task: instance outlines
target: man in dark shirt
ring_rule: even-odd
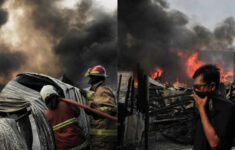
[[[213,149],[220,150],[230,150],[235,136],[235,109],[234,104],[230,101],[223,98],[217,94],[218,89],[220,82],[220,74],[219,70],[216,66],[212,65],[205,65],[196,70],[193,76],[194,82],[194,98],[198,111],[199,115],[196,121],[196,129],[194,139],[194,145],[193,150],[209,150]]]

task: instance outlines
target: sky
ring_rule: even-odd
[[[190,24],[199,24],[204,26],[211,30],[212,29],[213,29],[226,18],[229,17],[233,16],[235,19],[235,11],[234,7],[235,5],[235,1],[233,0],[167,0],[169,3],[170,9],[175,9],[179,10],[185,14],[187,15],[187,16],[190,20]]]

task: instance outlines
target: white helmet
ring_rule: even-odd
[[[47,97],[48,97],[53,94],[57,95],[58,97],[58,94],[52,85],[46,85],[44,86],[43,86],[40,92],[40,94],[43,100],[45,101]]]

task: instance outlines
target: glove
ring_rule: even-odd
[[[95,113],[90,110],[86,109],[84,109],[86,114],[89,115],[94,116],[92,117],[96,120],[99,119],[103,119],[104,117],[99,115]]]

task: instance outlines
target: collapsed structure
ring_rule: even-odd
[[[137,78],[133,79],[133,74],[129,73],[129,77],[126,72],[120,72],[119,84],[124,81],[128,81],[126,85],[126,90],[120,90],[119,107],[119,131],[120,149],[145,149],[145,150],[149,149],[150,142],[149,141],[150,134],[155,136],[160,133],[161,135],[174,142],[186,145],[191,145],[193,141],[194,125],[195,118],[197,113],[197,110],[192,96],[193,92],[192,88],[187,87],[179,83],[178,84],[166,85],[156,78],[155,80],[148,76],[144,75],[142,70],[137,70]],[[221,83],[219,93],[225,98],[229,101],[235,101],[235,84],[225,84]],[[134,86],[134,82],[139,83]],[[159,143],[156,139],[154,143]],[[123,78],[130,78],[128,80]],[[123,102],[123,96],[125,99]]]

